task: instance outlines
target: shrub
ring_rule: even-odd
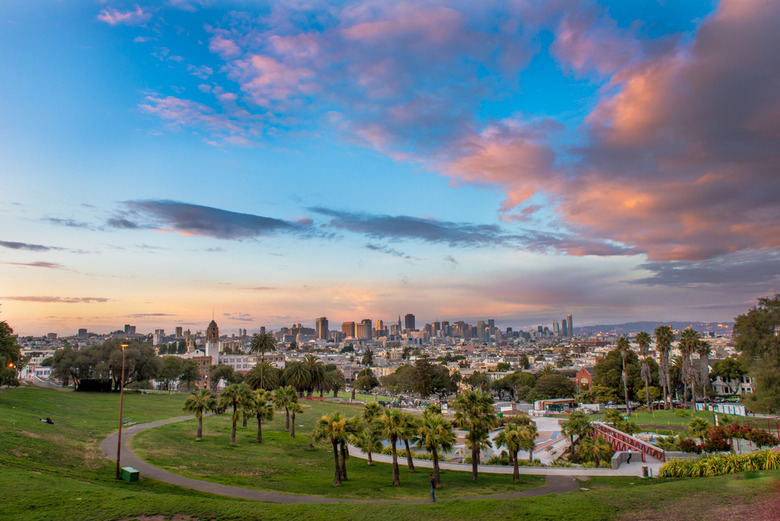
[[[709,456],[696,460],[683,460],[673,459],[665,463],[659,471],[659,477],[669,478],[715,476],[752,471],[773,470],[780,468],[780,454],[769,450],[744,455],[738,454],[722,454]]]

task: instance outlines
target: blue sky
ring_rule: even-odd
[[[0,316],[22,334],[112,330],[130,322],[142,329],[204,326],[214,313],[223,331],[308,323],[325,314],[333,324],[366,318],[392,320],[411,311],[420,321],[494,318],[501,327],[547,324],[571,312],[580,325],[638,319],[727,321],[778,288],[780,97],[777,93],[780,8],[757,0],[710,2],[369,2],[214,2],[208,1],[108,2],[4,2],[0,7],[0,61],[5,75],[0,84],[0,170],[7,194],[0,203]]]

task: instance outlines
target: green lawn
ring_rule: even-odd
[[[738,518],[740,513],[752,513],[768,504],[780,480],[780,472],[768,472],[687,480],[591,479],[581,485],[592,490],[527,499],[504,500],[450,501],[435,503],[349,503],[306,505],[278,505],[232,499],[195,492],[150,480],[128,483],[114,479],[114,465],[99,454],[98,441],[116,429],[118,396],[20,388],[0,391],[0,520],[131,520],[143,516],[161,515],[164,520],[180,514],[182,520],[281,520],[302,518],[308,521],[328,520],[472,520],[476,519],[559,520],[565,519],[602,520],[618,519],[665,520],[672,518],[678,521]],[[125,399],[126,419],[143,422],[181,415],[182,395],[129,395]],[[353,458],[350,463],[350,483],[345,489],[358,481],[360,460]],[[242,433],[237,451],[259,449],[247,441]],[[223,433],[214,437],[215,446],[227,447],[227,437]],[[50,416],[58,423],[53,426],[40,423],[37,418]],[[413,484],[409,475],[402,470],[402,482]],[[192,428],[181,434],[192,438]],[[300,423],[311,421],[306,412]],[[383,498],[377,491],[372,497]]]
[[[365,460],[355,457],[348,458],[348,480],[339,488],[333,486],[333,455],[329,444],[316,444],[312,451],[308,435],[319,416],[340,410],[349,415],[360,414],[361,407],[302,400],[305,413],[296,417],[296,439],[292,440],[284,429],[285,415],[277,412],[274,420],[263,426],[263,444],[255,444],[257,424],[250,418],[247,428],[238,427],[236,446],[229,446],[231,419],[229,414],[204,417],[204,436],[201,442],[194,441],[197,422],[193,420],[171,424],[141,433],[133,439],[134,452],[149,462],[178,474],[229,485],[288,493],[349,498],[426,499],[429,492],[428,470],[422,468],[413,473],[408,471],[405,458],[399,458],[401,487],[392,486],[392,467],[386,463],[368,466]],[[442,471],[442,487],[436,494],[443,498],[511,492],[544,485],[544,479],[534,476],[522,476],[519,484],[512,483],[511,475],[481,475],[476,484],[472,482],[470,472]]]

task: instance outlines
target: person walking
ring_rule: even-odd
[[[432,500],[432,502],[436,502],[435,492],[436,486],[436,481],[432,474],[429,474],[428,476],[430,480],[430,492]]]

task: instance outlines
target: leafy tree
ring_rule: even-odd
[[[466,437],[466,443],[472,452],[472,480],[477,482],[478,474],[478,468],[480,452],[483,447],[487,448],[491,446],[488,436],[496,421],[496,417],[493,407],[493,398],[487,393],[471,390],[460,393],[453,402],[453,406],[456,411],[454,418],[457,425],[467,431]]]
[[[342,416],[340,412],[334,412],[333,414],[321,416],[311,434],[312,438],[318,442],[324,440],[331,444],[334,457],[334,486],[341,486],[342,482],[341,478],[342,474],[339,458],[339,446],[342,441],[347,438],[346,426],[347,420]]]
[[[183,371],[183,361],[180,357],[171,355],[163,356],[159,376],[164,383],[165,387],[170,394],[170,387],[171,383],[179,379]]]
[[[433,389],[434,371],[434,367],[427,356],[421,356],[415,363],[413,377],[412,390],[418,394],[421,398],[425,398],[431,394]]]
[[[525,450],[529,452],[529,463],[533,463],[533,451],[535,447],[535,439],[538,434],[537,426],[531,421],[527,424],[523,425],[521,432],[520,449]]]
[[[440,484],[439,452],[447,452],[451,450],[455,442],[455,436],[452,424],[448,421],[439,413],[426,411],[423,415],[422,421],[418,427],[417,432],[417,438],[419,442],[432,456],[434,481],[437,485]]]
[[[662,381],[663,393],[663,398],[667,409],[671,409],[670,393],[671,395],[670,382],[671,377],[670,373],[669,354],[673,337],[672,331],[670,326],[663,325],[655,328],[654,332],[656,343],[656,348],[658,352],[660,361],[660,377]]]
[[[496,371],[501,372],[510,370],[511,366],[509,363],[505,362],[499,362],[496,367]]]
[[[232,407],[233,411],[232,416],[232,428],[230,441],[230,445],[235,445],[236,431],[236,424],[242,410],[252,401],[251,390],[246,384],[230,384],[222,390],[219,396],[219,404],[222,409],[227,409]]]
[[[562,375],[554,373],[542,376],[537,380],[533,389],[528,399],[531,400],[573,397],[577,391],[577,387],[574,381]]]
[[[0,324],[0,385],[11,386],[15,386],[19,385],[16,368],[22,360],[21,349],[18,345],[12,329],[4,320]]]
[[[519,365],[521,369],[526,370],[530,369],[531,365],[530,360],[529,360],[527,355],[526,354],[522,354],[519,358]]]
[[[193,413],[198,420],[198,426],[196,434],[196,441],[202,441],[202,418],[204,413],[212,411],[216,406],[216,402],[212,393],[207,389],[200,389],[202,390],[192,391],[185,402],[184,409],[185,411]]]
[[[261,365],[264,361],[264,355],[268,352],[272,352],[276,350],[276,340],[274,336],[267,332],[260,332],[262,333],[255,334],[252,339],[250,345],[250,353],[260,353],[261,359]],[[259,387],[265,389],[263,382],[263,375],[261,371],[261,381]]]
[[[382,436],[390,442],[392,458],[392,465],[393,485],[400,485],[400,480],[397,456],[397,449],[396,445],[405,426],[405,422],[402,413],[397,409],[385,409],[380,417],[380,421],[382,426]]]
[[[636,353],[629,349],[625,349],[625,367],[626,381],[623,380],[623,353],[617,348],[609,352],[603,359],[599,360],[594,369],[594,376],[593,380],[594,386],[604,386],[613,390],[620,401],[626,403],[626,398],[631,399],[642,386],[641,371],[639,358]]]
[[[472,390],[479,390],[483,392],[487,391],[489,389],[490,383],[487,375],[479,371],[474,371],[470,376],[466,377],[463,381],[470,386]]]
[[[740,380],[746,373],[742,362],[737,358],[733,357],[729,357],[713,363],[713,368],[711,374],[714,377],[719,377],[728,384],[732,394],[738,393],[739,387],[733,387],[731,382]]]
[[[373,365],[373,353],[371,349],[367,349],[363,355],[361,362],[363,366],[369,366]]]
[[[780,294],[776,294],[772,297],[758,298],[758,305],[750,309],[746,314],[736,317],[733,329],[734,346],[739,352],[755,382],[753,393],[745,397],[745,404],[757,412],[772,414],[780,413],[780,337],[775,332],[780,325]]]
[[[288,385],[289,386],[282,387],[277,390],[274,396],[274,405],[277,410],[284,410],[286,414],[286,430],[290,431],[290,410],[293,404],[298,402],[298,396],[294,388]]]
[[[358,377],[353,384],[353,387],[363,392],[368,392],[375,388],[379,386],[379,382],[373,375],[365,374],[365,375]]]
[[[232,367],[222,363],[215,365],[211,365],[209,368],[209,380],[211,391],[216,393],[220,380],[224,380],[229,383],[233,379],[235,371]]]
[[[183,359],[182,366],[182,371],[179,380],[185,384],[186,388],[190,388],[194,382],[201,380],[201,375],[196,361],[191,359]]]
[[[336,398],[340,390],[345,388],[345,378],[343,373],[335,365],[329,364],[326,368],[327,381],[333,393],[333,397]]]

